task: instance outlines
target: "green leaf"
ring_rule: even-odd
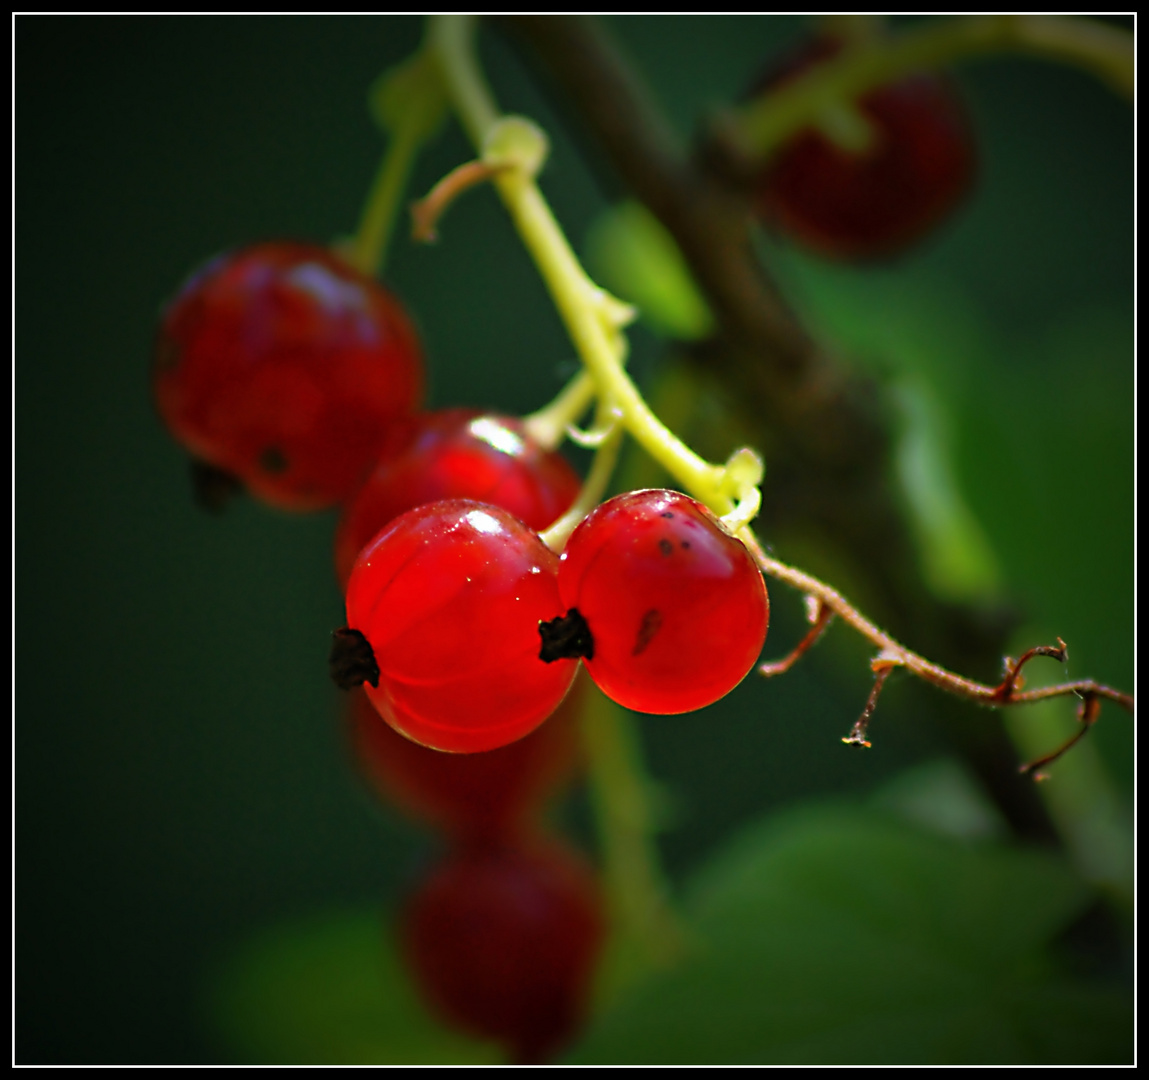
[[[593,225],[585,243],[587,264],[594,276],[613,293],[637,307],[641,317],[656,332],[674,338],[692,341],[707,336],[714,328],[713,317],[677,245],[661,223],[641,203],[624,202],[603,212]]]
[[[743,835],[696,879],[686,904],[696,936],[689,958],[673,971],[651,979],[602,1016],[571,1060],[580,1063],[1054,1063],[1118,1062],[1132,1060],[1131,1002],[1118,989],[1071,982],[1056,972],[1045,947],[1082,909],[1090,894],[1059,860],[1043,853],[967,844],[918,831],[873,810],[821,807],[772,818]]]
[[[396,954],[389,929],[380,912],[337,912],[271,928],[244,944],[229,961],[211,990],[210,1008],[215,1025],[243,1063],[259,1064],[400,1065],[438,1064],[443,1065],[500,1063],[505,1059],[497,1047],[450,1032],[426,1012]]]

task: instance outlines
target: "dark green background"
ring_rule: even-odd
[[[370,803],[348,771],[324,663],[329,631],[343,620],[330,565],[331,515],[292,519],[245,502],[214,520],[192,506],[181,452],[167,437],[149,401],[147,362],[158,306],[192,267],[221,249],[269,237],[329,238],[352,230],[382,143],[364,108],[367,85],[419,41],[418,18],[149,18],[21,17],[16,20],[16,616],[16,1025],[19,1062],[202,1062],[228,1057],[200,1016],[204,982],[236,943],[273,920],[347,903],[392,902],[428,859],[428,839]],[[914,305],[924,290],[940,310],[947,347],[931,370],[955,431],[956,469],[1036,638],[1070,640],[1071,672],[1132,688],[1132,109],[1088,76],[1035,61],[998,59],[959,71],[983,151],[980,191],[943,232],[892,270],[837,273],[835,286]],[[667,784],[678,821],[663,847],[677,879],[739,822],[764,809],[824,791],[865,790],[934,749],[913,723],[933,698],[905,683],[887,693],[874,752],[853,755],[839,745],[866,694],[865,651],[842,632],[816,656],[776,685],[753,681],[706,714],[643,721],[652,772]],[[551,397],[573,366],[573,350],[491,191],[477,191],[452,210],[433,249],[397,242],[387,275],[425,334],[434,404],[473,403],[527,412]],[[612,22],[685,136],[708,107],[736,97],[762,59],[802,31],[798,21],[774,17],[616,18]],[[587,167],[503,40],[487,35],[483,55],[503,106],[542,121],[556,143],[542,186],[576,246],[605,202]],[[1110,708],[1096,736],[1123,792],[1132,790],[1130,718]],[[418,164],[418,192],[471,153],[451,126]],[[771,642],[780,653],[797,633],[796,605],[777,589]],[[636,330],[634,370],[651,379],[659,363],[656,339]],[[971,327],[969,352],[954,359],[954,324]],[[971,708],[970,723],[994,722]]]

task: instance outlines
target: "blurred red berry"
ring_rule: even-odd
[[[967,113],[952,83],[941,75],[921,73],[878,88],[860,97],[855,106],[871,128],[872,144],[858,151],[847,149],[815,129],[804,130],[773,154],[756,187],[757,204],[764,219],[815,252],[845,261],[892,257],[916,242],[943,221],[968,194],[976,172],[976,147]],[[757,93],[780,86],[840,52],[843,43],[824,36],[809,43],[758,83]]]
[[[421,353],[413,328],[397,299],[323,247],[292,242],[265,243],[220,256],[194,273],[164,310],[155,349],[153,385],[160,414],[176,439],[202,464],[201,477],[234,476],[252,495],[283,509],[305,511],[333,505],[349,496],[377,461],[393,424],[419,406],[423,384]]]
[[[466,841],[510,835],[528,829],[547,802],[559,794],[575,773],[580,761],[578,718],[584,679],[579,679],[551,717],[535,731],[504,747],[476,754],[445,754],[420,745],[392,730],[361,691],[352,691],[346,713],[350,739],[357,766],[381,796],[425,822]]]
[[[403,945],[414,977],[432,1006],[467,1031],[506,1043],[516,1064],[545,1063],[574,1036],[586,1013],[593,975],[605,933],[602,904],[593,874],[575,853],[557,842],[536,840],[455,850],[409,900],[402,923]]]

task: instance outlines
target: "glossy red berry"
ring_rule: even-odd
[[[812,250],[834,259],[861,260],[893,256],[916,242],[948,216],[970,191],[976,170],[975,143],[966,111],[951,82],[937,74],[917,74],[869,92],[856,103],[859,113],[868,121],[873,137],[870,145],[857,151],[844,148],[817,130],[805,130],[775,153],[757,185],[757,201],[764,219]],[[758,85],[760,90],[780,85],[840,52],[842,44],[833,38],[817,38]]]
[[[333,675],[343,686],[367,678],[366,693],[385,720],[408,738],[434,749],[467,754],[507,745],[532,731],[558,707],[578,670],[573,659],[550,665],[539,658],[538,624],[562,612],[557,583],[558,559],[535,534],[510,513],[490,505],[457,499],[420,506],[394,520],[361,552],[349,579],[346,595],[348,630],[341,632],[332,660]]]
[[[579,679],[548,721],[523,738],[501,748],[474,754],[444,754],[420,745],[395,732],[382,718],[361,690],[354,690],[348,703],[347,724],[355,760],[365,777],[382,797],[429,825],[440,827],[466,843],[519,833],[529,828],[546,803],[559,794],[574,776],[581,760],[577,716],[581,699]]]
[[[340,583],[345,583],[359,552],[387,522],[418,505],[450,498],[464,498],[495,505],[509,511],[532,529],[541,530],[553,523],[575,500],[581,484],[577,474],[560,454],[544,450],[528,435],[520,419],[468,409],[451,409],[421,415],[414,420],[404,451],[383,460],[348,504],[335,537],[335,562]]]
[[[349,496],[377,460],[392,425],[420,404],[423,382],[421,355],[415,332],[398,302],[385,290],[322,247],[288,242],[262,244],[223,255],[198,270],[164,310],[155,349],[153,384],[159,412],[176,439],[201,463],[235,478],[256,497],[286,510],[311,510],[333,505]]]
[[[585,1014],[593,975],[604,936],[602,905],[592,873],[574,853],[555,842],[537,842],[456,850],[409,901],[403,922],[405,952],[416,981],[431,1004],[450,1020],[477,1035],[505,1042],[517,1064],[545,1063],[574,1035]]]
[[[697,710],[718,700],[735,687],[750,670],[760,654],[768,627],[769,603],[762,575],[745,546],[728,533],[703,505],[676,491],[646,490],[619,495],[600,505],[573,532],[562,555],[558,584],[564,607],[578,613],[564,618],[584,624],[590,638],[577,649],[596,684],[617,703],[640,712],[668,714]]]

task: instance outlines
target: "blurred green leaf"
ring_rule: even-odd
[[[415,1065],[497,1064],[505,1060],[497,1047],[457,1035],[428,1015],[400,962],[382,915],[372,910],[331,914],[271,928],[239,948],[211,991],[210,1005],[215,1024],[241,1062],[254,1064]]]
[[[906,376],[893,386],[893,397],[900,411],[900,430],[895,453],[895,469],[919,545],[925,579],[937,595],[955,600],[984,598],[996,593],[1001,580],[996,558],[984,530],[962,495],[954,471],[945,410],[924,379]]]
[[[714,330],[713,318],[677,245],[659,221],[640,203],[628,201],[605,210],[593,224],[584,245],[588,267],[597,280],[616,295],[637,307],[641,316],[654,331],[669,337],[688,340],[703,338]]]
[[[1071,1063],[1131,1061],[1132,1017],[1129,998],[1111,987],[1072,982],[1058,974],[1044,948],[1085,906],[1090,893],[1058,859],[1041,853],[967,844],[920,832],[869,809],[820,807],[769,818],[737,839],[695,880],[687,905],[697,936],[691,956],[678,969],[649,981],[603,1016],[571,1060],[577,1063]]]
[[[982,839],[1004,839],[1010,835],[1009,827],[998,809],[966,768],[956,759],[942,758],[926,762],[904,771],[880,788],[872,800],[875,806],[892,811],[917,825],[945,835],[969,840]]]

